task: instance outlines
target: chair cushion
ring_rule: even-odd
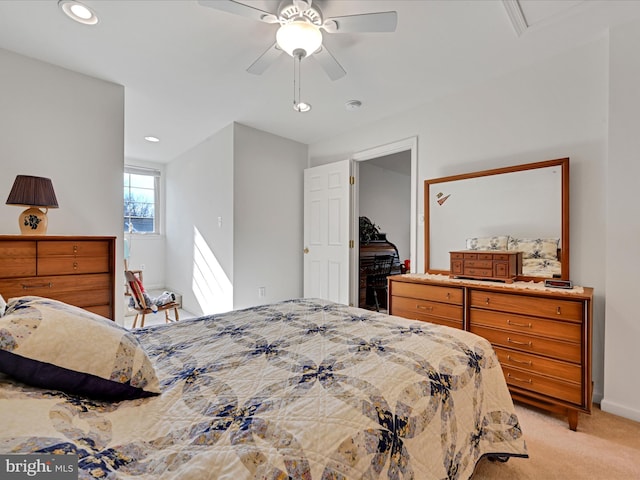
[[[0,318],[0,371],[31,385],[104,400],[120,400],[144,397],[160,393],[159,383],[150,359],[135,337],[128,331],[114,322],[80,308],[50,299],[30,296],[10,299],[4,316]]]

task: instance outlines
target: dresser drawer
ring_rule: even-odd
[[[502,369],[508,386],[527,390],[579,405],[582,405],[582,391],[580,383],[568,382],[539,375],[510,367],[503,364]]]
[[[540,355],[576,363],[581,363],[581,344],[558,341],[556,340],[501,330],[478,326],[471,323],[470,331],[487,339],[494,345]]]
[[[30,241],[26,242],[18,241],[9,241],[0,243],[0,275],[5,278],[10,277],[15,277],[35,275],[36,271],[36,241]]]
[[[461,306],[418,299],[399,297],[394,296],[392,300],[392,315],[396,315],[411,319],[426,321],[443,324],[457,328],[462,328],[463,324],[463,310]]]
[[[464,270],[463,263],[461,260],[458,260],[452,259],[450,263],[450,273],[453,275],[462,275]]]
[[[577,343],[581,342],[581,325],[573,322],[558,321],[554,320],[499,312],[472,308],[469,313],[470,325],[480,325],[508,331],[547,337]]]
[[[112,286],[110,274],[97,274],[66,276],[51,276],[4,279],[0,280],[0,293],[5,299],[24,296],[39,296],[58,300],[78,306],[100,305],[111,301],[110,295]],[[71,298],[75,299],[69,302]]]
[[[480,268],[473,268],[467,267],[467,264],[465,263],[463,274],[463,275],[472,276],[489,277],[493,277],[493,270],[490,268],[486,269]]]
[[[395,297],[408,297],[416,299],[448,303],[462,305],[463,299],[463,289],[461,288],[442,286],[392,281],[392,285],[391,294]]]
[[[76,241],[70,240],[62,241],[42,241],[38,242],[38,257],[59,256],[103,257],[109,257],[109,242],[100,240],[92,241],[80,240]]]
[[[71,257],[62,256],[58,257],[50,257],[38,258],[37,265],[38,276],[58,274],[65,275],[74,274],[101,273],[109,271],[109,257]]]
[[[574,301],[562,299],[506,294],[473,290],[470,293],[470,307],[530,315],[546,317],[577,322],[581,322],[583,317],[583,303],[579,301]]]
[[[535,374],[554,377],[558,379],[576,383],[581,383],[582,374],[582,370],[580,365],[556,360],[532,354],[505,349],[494,346],[494,349],[501,364],[506,367],[517,368]]]
[[[474,268],[478,268],[491,269],[493,265],[491,260],[470,260],[463,263],[467,267]]]

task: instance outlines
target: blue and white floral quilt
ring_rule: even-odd
[[[0,374],[0,453],[75,453],[79,455],[80,478],[121,479],[417,479],[469,479],[477,462],[484,456],[527,456],[525,443],[497,357],[486,340],[470,333],[428,323],[413,321],[314,299],[301,299],[135,330],[135,334],[153,362],[163,392],[159,396],[116,402],[102,402],[49,390],[28,387]]]

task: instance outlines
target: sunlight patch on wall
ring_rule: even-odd
[[[211,314],[225,312],[233,309],[233,289],[232,284],[204,238],[196,227],[194,227],[194,250],[193,269],[192,290],[204,314]]]

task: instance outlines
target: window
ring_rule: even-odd
[[[159,211],[159,199],[160,171],[152,169],[137,167],[125,166],[124,175],[124,231],[127,232],[147,234],[159,233],[158,215]]]

